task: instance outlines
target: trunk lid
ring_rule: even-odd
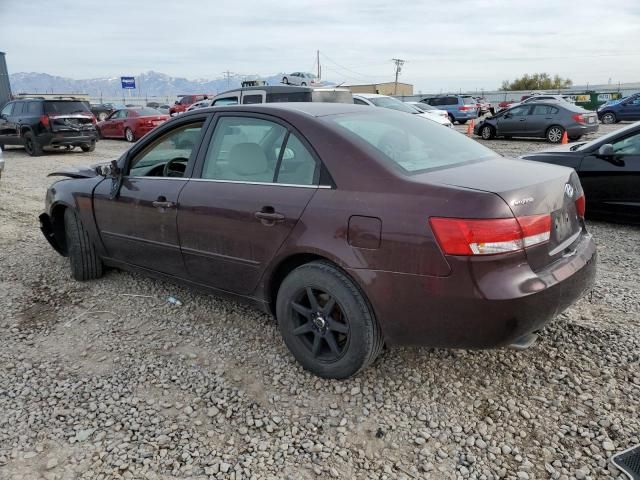
[[[576,201],[583,193],[577,174],[571,169],[538,162],[499,158],[472,164],[444,169],[419,175],[416,179],[431,182],[493,193],[499,196],[509,207],[515,217],[520,217],[544,214],[551,214],[551,229],[549,241],[525,249],[528,261],[534,271],[544,268],[566,253],[579,238],[583,227],[583,223],[577,213]],[[478,212],[478,218],[484,218],[482,212]]]
[[[49,114],[49,122],[52,132],[59,132],[70,131],[77,132],[90,131],[95,129],[93,116],[82,114]]]

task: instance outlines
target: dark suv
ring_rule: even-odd
[[[4,149],[5,145],[22,145],[30,156],[40,156],[43,152],[43,147],[66,148],[70,150],[78,146],[85,152],[93,151],[97,140],[96,121],[86,102],[78,100],[50,100],[39,98],[26,98],[8,102],[0,112],[0,148]]]

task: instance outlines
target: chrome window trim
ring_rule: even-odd
[[[152,176],[125,176],[122,178],[133,179],[145,179],[166,180],[176,180],[187,181],[191,179],[187,177],[174,177]]]
[[[290,187],[305,188],[324,189],[330,189],[334,187],[327,185],[312,185],[290,184],[281,183],[265,182],[238,181],[234,180],[209,179],[195,178],[191,178],[190,181],[201,182],[226,183],[236,184],[259,185],[275,186]]]

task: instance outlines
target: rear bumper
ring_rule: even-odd
[[[567,134],[571,136],[579,136],[593,133],[597,132],[599,128],[599,124],[597,122],[593,124],[571,126],[567,128]]]
[[[453,273],[447,277],[432,277],[366,270],[353,269],[349,272],[360,282],[373,307],[388,344],[457,348],[491,348],[509,345],[524,335],[542,328],[546,323],[581,297],[593,284],[596,271],[596,248],[592,237],[585,233],[581,237],[574,250],[542,271],[533,272],[521,255],[512,255],[498,262],[490,259],[475,259],[449,258]]]
[[[39,143],[43,146],[54,146],[63,145],[79,146],[85,144],[89,144],[98,140],[97,130],[90,132],[82,132],[81,134],[77,132],[57,132],[42,134],[37,137]]]
[[[477,110],[463,111],[458,110],[450,112],[456,120],[464,120],[475,119],[478,117]]]

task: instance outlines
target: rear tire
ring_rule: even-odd
[[[94,141],[89,144],[82,144],[80,147],[82,151],[86,153],[95,151],[96,143],[95,141]]]
[[[283,77],[282,82],[282,83],[287,85],[289,84],[288,79],[287,77]]]
[[[371,364],[380,353],[383,347],[383,337],[369,304],[354,282],[344,273],[328,262],[320,261],[303,265],[294,270],[284,279],[277,294],[276,309],[278,324],[285,343],[298,362],[308,371],[325,378],[342,379],[354,375]]]
[[[98,255],[94,245],[76,212],[68,207],[64,213],[65,233],[66,237],[67,253],[69,258],[72,275],[75,280],[83,281],[97,279],[103,275],[103,265],[101,260]]]
[[[25,149],[28,154],[33,157],[37,157],[43,155],[43,150],[42,146],[38,143],[37,139],[33,134],[33,133],[29,131],[24,134],[24,143]]]
[[[615,114],[611,112],[607,112],[602,116],[602,120],[601,120],[603,124],[613,124],[617,123],[617,119]]]
[[[133,132],[130,128],[127,127],[125,130],[125,138],[127,141],[132,143],[136,141],[135,136]]]
[[[547,129],[546,136],[547,141],[551,143],[559,143],[562,141],[562,137],[565,131],[563,127],[557,125],[553,125]]]

